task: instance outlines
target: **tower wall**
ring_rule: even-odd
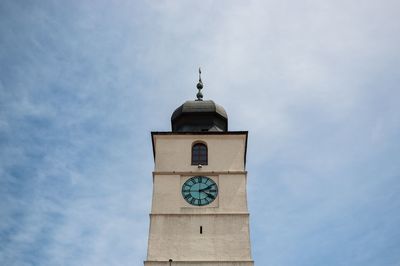
[[[176,215],[166,214],[160,215],[151,215],[151,233],[149,239],[149,247],[148,260],[162,260],[167,261],[171,258],[175,261],[230,261],[251,260],[249,241],[249,235],[248,214],[202,214],[198,215],[192,214],[180,214]],[[202,226],[202,234],[199,232],[200,226]]]
[[[245,172],[237,172],[233,173],[221,172],[206,172],[202,171],[201,173],[197,172],[189,173],[182,173],[182,175],[174,174],[162,174],[154,173],[153,180],[153,188],[152,213],[157,214],[204,214],[227,213],[248,213],[246,191],[247,176]],[[219,188],[218,196],[215,201],[209,205],[200,207],[191,205],[184,200],[181,194],[181,188],[183,183],[189,178],[198,175],[203,175],[212,178],[217,184]]]
[[[173,259],[172,265],[209,266],[247,266],[252,265],[249,232],[249,219],[246,190],[247,174],[245,170],[245,163],[247,139],[247,132],[193,133],[180,133],[162,132],[153,134],[153,147],[155,158],[155,170],[153,174],[153,192],[148,249],[148,254],[145,266],[169,265],[168,260]],[[212,179],[218,186],[218,196],[211,204],[204,206],[193,206],[186,202],[181,195],[182,184],[189,178],[194,176],[206,176]],[[191,145],[198,140],[208,145],[208,165],[204,165],[200,168],[196,165],[191,165]]]
[[[155,172],[186,172],[217,171],[245,171],[245,163],[247,132],[217,132],[213,134],[210,131],[203,134],[197,133],[190,133],[184,134],[166,132],[162,133],[153,133],[153,146],[155,158]],[[195,165],[191,165],[191,147],[194,141],[203,141],[207,143],[208,149],[208,165],[200,169]]]

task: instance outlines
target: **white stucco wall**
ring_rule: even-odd
[[[220,174],[220,175],[213,173],[195,173],[188,175],[186,174],[181,175],[169,174],[154,174],[152,209],[152,213],[172,213],[176,214],[191,213],[247,213],[246,180],[246,174]],[[215,201],[209,205],[200,207],[188,204],[183,198],[181,194],[181,188],[183,183],[189,178],[196,175],[204,175],[214,180],[218,186],[218,196]]]
[[[152,215],[151,217],[148,260],[167,260],[170,258],[177,261],[185,261],[220,260],[224,261],[247,260],[251,260],[249,241],[249,234],[248,215],[228,214],[224,215],[220,214],[200,215],[195,215]],[[200,225],[203,229],[203,233],[200,235]]]
[[[145,266],[169,265],[168,261],[170,258],[174,260],[172,265],[209,266],[248,266],[253,265],[251,254],[249,234],[249,220],[246,191],[247,175],[244,164],[247,135],[243,134],[216,134],[204,135],[178,134],[154,135],[153,140],[155,156],[155,169],[153,173],[153,189],[152,208],[150,218],[150,229],[148,247],[148,256]],[[188,178],[198,175],[206,176],[214,180],[218,186],[218,198],[208,206],[192,206],[185,201],[181,194],[181,186]],[[206,142],[208,149],[208,164],[199,168],[191,165],[191,146],[196,141]],[[200,225],[204,232],[200,235]]]
[[[155,171],[161,172],[184,171],[197,171],[197,166],[191,166],[191,148],[194,141],[201,141],[206,143],[208,148],[208,165],[203,166],[203,171],[244,171],[244,159],[246,140],[246,134],[235,134],[231,135],[227,134],[209,135],[181,135],[155,135],[153,140],[155,152]]]

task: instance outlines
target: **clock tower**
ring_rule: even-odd
[[[228,117],[223,107],[210,100],[203,100],[202,90],[203,86],[200,75],[197,87],[198,91],[196,101],[187,101],[174,111],[171,118],[172,132],[151,132],[155,165],[153,176],[153,191],[148,244],[147,259],[144,263],[145,266],[166,266],[170,265],[189,266],[254,266],[251,255],[249,231],[249,217],[246,192],[247,174],[245,168],[248,131],[228,131]]]

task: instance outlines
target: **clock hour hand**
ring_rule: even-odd
[[[215,199],[215,196],[212,194],[205,192],[204,192],[207,196],[213,199]]]

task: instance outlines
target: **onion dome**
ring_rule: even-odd
[[[201,91],[203,84],[201,78],[201,71],[199,68],[199,81],[197,85],[198,92],[196,96],[197,100],[187,101],[176,109],[173,113],[171,118],[172,132],[195,132],[218,131],[224,132],[228,130],[228,119],[227,114],[223,107],[210,100],[203,100],[203,95]]]

